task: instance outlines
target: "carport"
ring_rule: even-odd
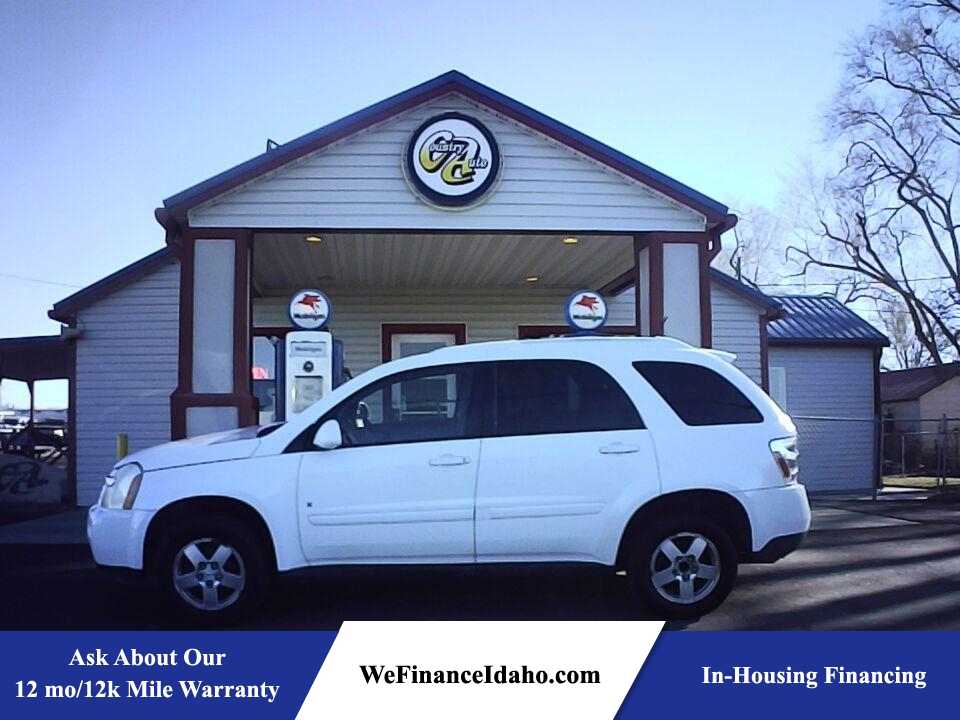
[[[35,422],[35,383],[39,381],[64,379],[68,381],[67,463],[67,490],[74,495],[76,485],[74,481],[75,389],[74,371],[75,365],[75,343],[69,338],[62,336],[29,336],[13,338],[0,338],[0,382],[6,379],[24,382],[27,386],[30,399],[28,428]]]
[[[0,339],[0,383],[5,379],[22,381],[27,385],[30,396],[30,418],[32,423],[34,418],[35,404],[35,382],[43,380],[69,379],[73,365],[72,352],[72,344],[59,336],[33,336],[31,337],[7,338]]]

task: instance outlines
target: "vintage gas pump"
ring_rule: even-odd
[[[284,390],[277,397],[277,418],[286,420],[301,412],[329,393],[343,381],[343,343],[324,330],[332,315],[332,310],[329,300],[322,292],[314,290],[302,290],[292,297],[289,307],[290,321],[301,330],[289,332],[282,344],[278,346],[277,371],[277,385]]]

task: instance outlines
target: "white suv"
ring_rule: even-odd
[[[88,535],[97,564],[148,571],[177,608],[198,618],[233,621],[265,599],[275,572],[320,565],[542,562],[588,562],[626,570],[635,596],[664,617],[696,617],[717,607],[731,590],[739,562],[773,562],[796,548],[809,528],[810,512],[804,488],[798,483],[795,428],[789,417],[721,353],[697,349],[672,339],[591,337],[473,344],[444,349],[384,364],[346,383],[286,424],[248,428],[161,445],[122,459],[108,475],[98,503],[89,510]]]

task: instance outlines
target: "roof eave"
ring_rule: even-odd
[[[872,338],[776,338],[768,335],[768,344],[771,346],[852,346],[875,347],[887,347],[891,344],[888,339]]]
[[[727,206],[596,140],[456,71],[450,71],[433,79],[374,104],[235,166],[164,200],[164,208],[171,217],[179,221],[185,220],[189,210],[249,181],[417,105],[456,91],[550,137],[647,185],[656,191],[703,215],[709,228],[721,233],[736,224],[736,216],[729,214]]]
[[[55,303],[47,314],[50,319],[69,325],[74,321],[76,312],[100,300],[158,269],[177,260],[176,252],[168,246],[134,262],[104,278]]]

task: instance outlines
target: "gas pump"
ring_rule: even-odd
[[[339,386],[343,379],[343,342],[333,338],[331,333],[323,330],[332,313],[329,301],[323,293],[311,290],[298,293],[291,301],[289,315],[294,325],[305,329],[289,332],[283,341],[277,344],[277,387],[283,390],[277,393],[276,411],[278,420],[286,420],[301,412]]]
[[[289,332],[281,345],[283,358],[276,366],[282,367],[282,377],[278,377],[278,386],[284,388],[282,399],[278,396],[278,419],[287,419],[301,412],[340,385],[343,379],[343,343],[328,332],[308,331]]]

